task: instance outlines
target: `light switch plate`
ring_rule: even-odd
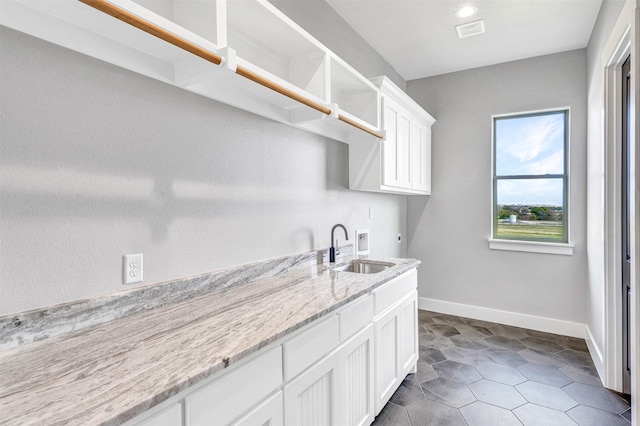
[[[143,281],[143,253],[128,255],[123,256],[123,284],[131,284],[138,283]]]

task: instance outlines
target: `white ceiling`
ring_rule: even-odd
[[[326,0],[330,6],[397,70],[405,80],[409,80],[586,47],[603,0],[366,0]],[[486,33],[462,39],[457,38],[455,25],[484,19]],[[469,4],[478,7],[478,13],[472,17],[463,19],[455,17],[455,12],[459,6]]]

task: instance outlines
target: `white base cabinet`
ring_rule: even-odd
[[[415,371],[418,356],[417,337],[417,273],[414,269],[386,283],[360,298],[268,346],[237,364],[131,420],[126,425],[149,426],[188,426],[211,425],[256,426],[357,426],[370,425],[409,372]]]
[[[350,189],[378,192],[404,194],[427,195],[431,194],[431,127],[436,120],[386,77],[378,77],[371,80],[380,88],[381,98],[381,123],[385,138],[377,143],[373,143],[352,139],[349,148],[349,173]]]
[[[407,375],[415,368],[418,357],[417,340],[417,293],[415,289],[407,293],[405,291],[415,277],[415,272],[411,275],[407,276],[400,280],[390,283],[379,290],[385,298],[380,303],[382,312],[374,318],[375,336],[375,412],[377,416]],[[390,307],[385,306],[388,300],[396,300]]]

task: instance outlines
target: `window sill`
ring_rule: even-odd
[[[552,243],[532,241],[504,240],[489,239],[489,248],[493,250],[500,250],[515,251],[537,253],[555,254],[562,255],[573,255],[574,246],[572,244],[564,243]]]

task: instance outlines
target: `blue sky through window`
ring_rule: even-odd
[[[552,113],[526,116],[497,118],[495,122],[496,176],[564,174],[564,165],[565,110]],[[535,179],[533,180],[499,180],[497,187],[497,203],[501,205],[508,204],[535,205],[550,205],[563,206],[563,188],[562,179]]]

